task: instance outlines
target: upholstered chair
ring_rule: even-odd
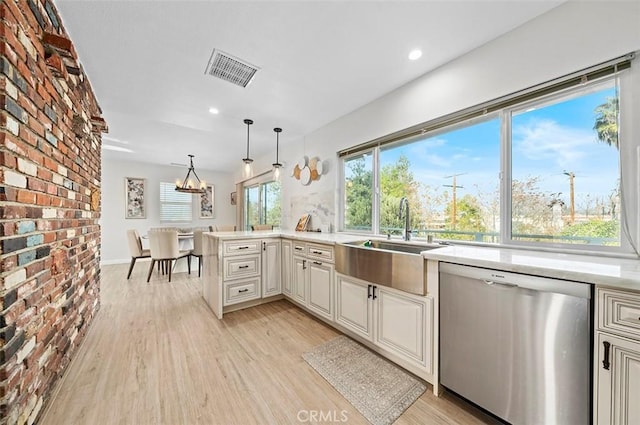
[[[269,230],[273,230],[273,225],[263,224],[261,224],[251,225],[252,231]]]
[[[166,270],[168,270],[169,282],[171,282],[172,270],[172,266],[174,261],[181,258],[190,256],[191,250],[185,250],[181,251],[179,248],[178,236],[178,232],[174,230],[168,231],[162,231],[150,231],[148,234],[151,259],[151,263],[148,274],[147,282],[149,282],[155,263],[159,261],[164,265]],[[190,262],[188,262],[188,271],[190,275]]]
[[[193,249],[190,255],[198,258],[198,277],[201,277],[202,264],[203,258],[203,230],[195,230],[193,236]],[[191,258],[189,258],[190,263]]]
[[[236,231],[236,226],[234,225],[216,225],[216,231],[220,232],[235,231]]]
[[[139,235],[137,230],[131,229],[127,231],[127,236],[129,248],[131,259],[130,266],[128,272],[127,279],[129,279],[135,264],[136,260],[140,258],[150,258],[150,250],[146,249],[142,249],[142,243]]]

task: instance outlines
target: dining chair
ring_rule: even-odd
[[[198,258],[198,277],[201,277],[202,264],[203,258],[203,234],[204,230],[195,230],[193,236],[193,251],[192,249],[189,259],[189,263],[191,260],[191,256]]]
[[[171,283],[172,269],[173,262],[180,258],[187,257],[191,254],[191,250],[179,250],[178,233],[176,230],[164,231],[149,231],[148,235],[151,259],[151,263],[148,274],[147,282],[149,282],[155,263],[160,261],[163,265],[168,271],[169,281]],[[188,272],[191,273],[190,263],[188,260]]]
[[[136,229],[131,229],[127,231],[127,236],[130,254],[131,256],[131,261],[127,277],[129,279],[135,264],[136,260],[140,258],[149,258],[151,255],[150,250],[142,248],[142,244],[141,239]]]
[[[234,225],[216,225],[216,230],[220,232],[227,231],[236,231],[236,226]]]
[[[273,230],[273,225],[263,224],[257,224],[251,226],[252,231],[269,230]]]

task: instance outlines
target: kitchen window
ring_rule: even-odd
[[[276,227],[280,227],[281,213],[281,186],[280,182],[271,180],[271,173],[243,183],[244,191],[243,201],[244,218],[244,230],[251,230],[251,225],[262,224],[267,224]]]
[[[344,226],[346,230],[355,231],[371,231],[373,220],[372,212],[373,194],[373,159],[371,153],[366,153],[349,158],[344,161],[344,175],[345,175],[343,192],[344,194]]]
[[[399,217],[400,198],[409,198],[412,236],[422,238],[432,234],[436,239],[566,249],[628,253],[636,251],[633,242],[638,220],[634,212],[638,196],[634,181],[637,168],[637,143],[623,137],[631,128],[628,124],[629,109],[625,104],[625,90],[631,79],[630,60],[627,56],[624,61],[598,67],[501,99],[467,110],[340,152],[344,177],[342,214],[344,231],[358,231],[381,235],[403,235],[404,220]]]
[[[577,89],[559,97],[553,97],[549,100],[526,104],[510,112],[511,135],[511,240],[534,243],[573,244],[620,247],[620,156],[617,133],[618,99],[614,80],[610,80],[603,83]]]
[[[160,222],[191,222],[193,217],[192,208],[193,195],[191,194],[178,192],[175,189],[175,183],[160,182]]]
[[[496,115],[488,118],[478,119],[410,142],[381,148],[379,173],[380,189],[380,234],[402,235],[404,227],[404,218],[399,218],[399,202],[402,197],[408,197],[413,237],[424,237],[428,234],[443,239],[495,242],[499,231],[499,199],[498,194],[500,166],[500,122]]]

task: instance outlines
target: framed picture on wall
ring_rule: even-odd
[[[146,216],[145,191],[145,184],[146,182],[144,178],[125,177],[125,219],[144,219]]]
[[[214,187],[209,184],[206,188],[205,192],[200,195],[200,218],[214,218]]]
[[[231,205],[236,205],[237,201],[237,193],[235,192],[231,192],[230,197],[230,201]]]

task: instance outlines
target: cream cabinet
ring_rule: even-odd
[[[291,295],[284,293],[295,302],[307,308],[318,315],[330,320],[334,318],[334,251],[331,245],[304,243],[293,241],[292,246],[292,270]]]
[[[262,298],[277,295],[282,293],[282,279],[281,275],[282,265],[281,243],[280,239],[272,238],[274,239],[266,239],[262,240]]]
[[[596,309],[597,315],[595,368],[594,379],[594,422],[600,425],[609,424],[622,425],[640,424],[640,293],[628,292],[606,288],[598,288]]]
[[[298,255],[293,255],[292,284],[292,299],[299,304],[305,305],[308,303],[307,292],[307,280],[306,276],[307,264],[307,259]]]
[[[320,315],[330,320],[333,320],[334,278],[334,265],[332,264],[316,260],[308,260],[308,265],[306,274],[308,293],[308,308]]]
[[[287,296],[291,297],[293,292],[292,291],[292,248],[292,241],[287,239],[283,239],[281,243],[281,271],[282,293]]]
[[[336,276],[336,322],[348,329],[369,340],[373,340],[373,304],[371,298],[372,285],[364,281],[338,274]]]
[[[280,238],[263,239],[229,240],[222,241],[221,248],[218,252],[218,260],[221,265],[222,290],[221,291],[223,308],[229,306],[281,294],[281,281],[282,259]]]
[[[417,296],[343,275],[337,273],[336,318],[336,322],[347,329],[372,342],[382,349],[430,373],[432,372],[432,357],[431,352],[433,299],[428,296]]]

